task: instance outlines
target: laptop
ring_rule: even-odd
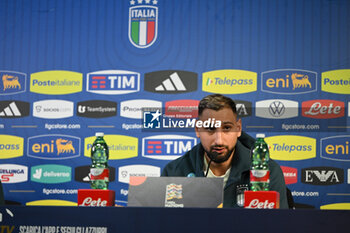
[[[223,200],[223,178],[189,177],[148,177],[130,176],[129,190],[128,195],[128,206],[137,207],[176,207],[180,208],[187,207],[192,207],[215,208],[222,206]]]

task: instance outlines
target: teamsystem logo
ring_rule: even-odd
[[[190,128],[192,129],[196,127],[199,128],[220,128],[222,122],[218,120],[215,120],[215,118],[210,118],[204,121],[200,120],[196,120],[195,118],[177,119],[173,119],[172,117],[163,117],[163,116],[160,110],[159,109],[155,111],[144,111],[143,114],[143,128],[146,129],[186,129]]]
[[[157,38],[158,26],[158,7],[156,7],[158,0],[140,0],[134,1],[136,0],[131,0],[129,4],[133,6],[129,9],[129,26],[128,33],[130,42],[137,48],[147,48],[151,46],[155,42]],[[139,6],[134,6],[136,4],[140,4]]]

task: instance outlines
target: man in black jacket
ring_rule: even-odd
[[[215,119],[217,121],[221,121],[221,127],[207,127],[195,128],[196,135],[199,137],[201,142],[181,157],[167,164],[163,170],[162,176],[213,177],[220,177],[224,178],[224,207],[240,207],[237,202],[237,187],[249,185],[250,169],[251,160],[250,155],[250,150],[254,142],[253,138],[243,132],[241,119],[237,119],[236,107],[234,101],[227,97],[218,94],[214,94],[203,98],[199,103],[198,112],[199,120],[203,121]],[[282,171],[278,164],[270,159],[269,163],[270,175],[270,190],[279,192],[280,196],[280,208],[288,208],[286,188]]]

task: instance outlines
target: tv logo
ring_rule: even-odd
[[[101,94],[107,94],[111,95],[122,94],[126,94],[140,91],[140,74],[135,72],[119,70],[106,70],[104,71],[100,71],[96,72],[88,73],[87,78],[87,91],[92,93]]]
[[[26,74],[18,72],[10,71],[0,71],[0,79],[1,77],[0,84],[0,95],[9,95],[14,94],[21,93],[26,91]]]
[[[81,146],[80,138],[72,136],[64,135],[56,135],[42,135],[30,137],[28,139],[28,156],[31,157],[41,159],[59,160],[60,159],[68,159],[80,156],[80,144]]]
[[[143,124],[144,128],[149,129],[157,129],[161,128],[161,123],[162,115],[160,111],[158,110],[156,111],[146,111],[143,113],[144,117],[143,120]]]
[[[344,170],[339,168],[329,167],[310,167],[312,168],[308,168],[302,169],[302,177],[301,179],[302,183],[316,185],[330,185],[339,184],[344,182]]]
[[[159,135],[155,136],[146,137],[142,139],[143,144],[142,145],[142,156],[149,158],[163,160],[172,160],[177,158],[181,156],[192,148],[197,142],[196,138],[187,136],[175,135]]]
[[[263,92],[267,92],[281,94],[301,94],[306,93],[313,92],[317,91],[317,73],[312,71],[292,69],[283,69],[279,70],[274,70],[270,71],[262,72],[262,79],[261,77],[262,82],[261,86]]]

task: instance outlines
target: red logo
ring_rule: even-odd
[[[78,206],[90,206],[94,207],[99,206],[114,206],[115,204],[115,192],[111,190],[83,189],[79,189],[78,192]]]
[[[280,166],[283,172],[286,185],[291,184],[297,183],[297,169],[295,168],[283,166]]]
[[[198,115],[198,107],[199,101],[197,100],[175,100],[173,101],[169,101],[165,103],[165,116],[169,117],[178,118],[196,118]]]
[[[311,118],[322,119],[326,119],[343,117],[345,114],[345,106],[344,102],[333,100],[309,100],[311,101],[306,101],[302,103],[302,116]]]
[[[279,193],[275,191],[245,191],[244,194],[244,208],[263,209],[278,209],[279,207]]]

